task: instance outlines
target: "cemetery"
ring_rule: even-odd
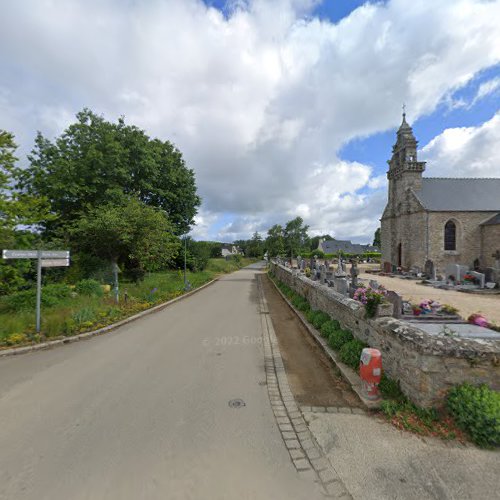
[[[340,255],[330,262],[326,260],[298,258],[290,264],[279,259],[271,263],[271,271],[276,277],[308,301],[312,309],[323,311],[351,332],[355,338],[382,352],[384,371],[393,379],[399,382],[402,391],[414,403],[423,407],[441,406],[446,393],[454,386],[464,382],[485,383],[495,390],[500,390],[500,333],[488,327],[478,314],[473,324],[464,320],[453,311],[432,301],[426,301],[419,305],[420,313],[415,314],[414,307],[396,293],[379,286],[376,280],[360,280],[357,260],[351,260],[349,269]],[[374,302],[376,307],[369,308]]]

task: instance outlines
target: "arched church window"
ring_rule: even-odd
[[[444,250],[456,250],[456,225],[453,221],[449,221],[445,224],[444,235]]]

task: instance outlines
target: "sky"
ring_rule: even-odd
[[[194,170],[202,204],[191,234],[196,238],[228,242],[249,238],[256,230],[264,236],[270,226],[301,216],[310,227],[310,235],[325,234],[362,243],[371,242],[387,199],[386,170],[404,104],[419,145],[419,159],[427,161],[426,177],[500,177],[500,0],[392,0],[367,2],[346,0],[2,0],[0,22],[0,128],[15,133],[22,163],[32,147],[37,129],[50,139],[60,135],[84,106],[114,122],[120,117],[144,129],[150,136],[173,142],[182,152],[188,166]]]

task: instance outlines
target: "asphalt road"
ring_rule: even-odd
[[[125,326],[110,334],[50,350],[0,359],[0,499],[70,500],[75,499],[321,499],[315,484],[299,477],[292,464],[274,419],[266,390],[262,342],[255,275],[257,269],[242,270],[226,277],[204,290],[159,312]],[[227,403],[238,398],[246,402],[244,407],[232,408]]]

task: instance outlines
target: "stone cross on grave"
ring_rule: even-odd
[[[495,258],[495,267],[496,269],[500,269],[500,250],[497,249],[495,253],[491,256]]]
[[[351,287],[353,288],[357,288],[358,286],[358,280],[359,270],[357,266],[357,259],[352,259],[350,260],[351,264],[351,270],[350,268],[351,279]]]

